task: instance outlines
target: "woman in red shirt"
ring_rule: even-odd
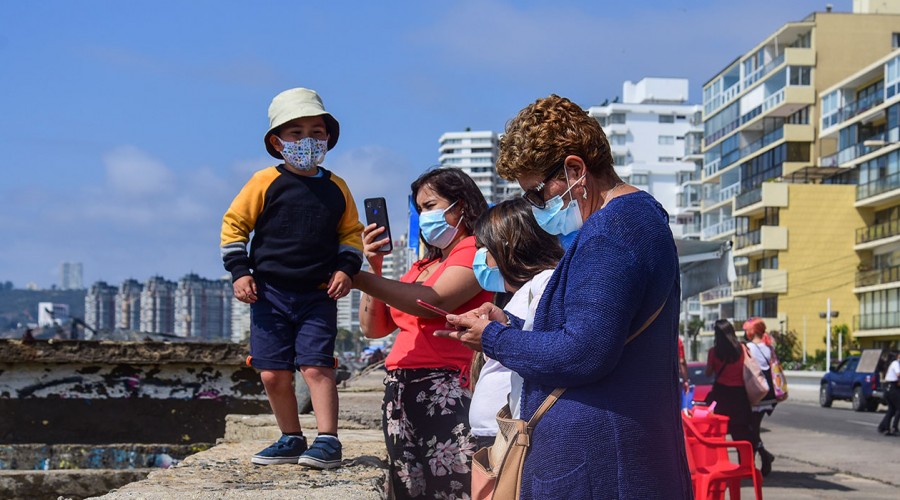
[[[360,306],[360,328],[368,338],[380,338],[400,329],[385,363],[386,369],[383,421],[393,492],[397,498],[425,497],[463,498],[469,495],[471,455],[475,452],[468,420],[471,393],[467,377],[472,357],[469,349],[453,339],[434,337],[434,331],[447,328],[444,317],[417,305],[416,298],[457,314],[475,309],[494,297],[480,287],[471,268],[476,249],[473,233],[474,222],[488,207],[478,187],[469,176],[456,168],[441,168],[424,173],[411,186],[416,208],[420,215],[420,228],[427,252],[398,282],[381,277],[383,254],[376,250],[389,241],[380,237],[384,230],[369,224],[363,232],[364,252],[371,266],[372,273],[361,272],[354,279],[354,286],[364,292]]]
[[[751,407],[744,384],[743,377],[744,352],[743,347],[736,337],[734,327],[728,320],[721,319],[716,321],[714,328],[715,334],[714,345],[708,352],[708,359],[706,371],[706,376],[715,375],[714,386],[707,399],[716,401],[716,413],[725,415],[729,417],[728,430],[734,441],[743,440],[753,443],[751,425]]]

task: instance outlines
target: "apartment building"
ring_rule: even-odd
[[[623,180],[652,194],[669,212],[674,237],[699,236],[699,227],[694,225],[695,216],[699,210],[680,210],[679,199],[683,195],[682,186],[696,176],[700,157],[699,140],[702,133],[701,106],[688,104],[689,94],[689,83],[687,79],[671,78],[645,78],[636,83],[624,81],[622,102],[609,102],[587,108],[588,113],[598,120],[606,133],[612,152],[616,171]],[[688,159],[685,153],[689,150],[694,157]]]
[[[94,328],[98,331],[111,331],[115,329],[115,297],[119,290],[115,287],[110,285],[103,281],[100,281],[93,284],[88,290],[85,296],[85,322]]]
[[[852,231],[855,268],[846,275],[852,277],[852,290],[858,304],[848,306],[848,315],[852,311],[852,335],[864,347],[896,347],[900,338],[900,211],[900,48],[819,93],[821,108],[821,164],[849,169],[857,183],[851,202],[860,220]],[[894,47],[900,46],[900,33],[894,33]]]
[[[816,12],[800,21],[787,23],[746,53],[737,58],[706,83],[703,90],[704,155],[701,208],[702,240],[733,241],[737,279],[733,284],[700,295],[707,332],[716,318],[732,318],[737,326],[750,315],[765,318],[769,327],[809,331],[807,351],[820,348],[826,321],[819,318],[829,296],[843,311],[855,309],[855,299],[841,266],[852,268],[854,259],[843,242],[862,221],[845,203],[853,203],[852,177],[836,167],[819,166],[818,158],[825,149],[817,134],[822,115],[817,95],[889,53],[900,26],[900,15],[878,13],[866,2],[854,2],[854,13]],[[886,4],[899,4],[895,1],[878,3],[883,12]]]
[[[185,276],[179,281],[174,294],[174,335],[181,337],[189,337],[194,339],[215,340],[230,340],[232,335],[231,328],[231,304],[233,296],[233,289],[230,279],[216,280],[209,280],[192,273]]]
[[[159,276],[155,276],[149,279],[145,284],[141,293],[140,306],[141,313],[140,331],[144,332],[170,334],[174,334],[175,304],[175,297],[176,283]]]
[[[132,331],[140,331],[140,297],[144,287],[137,280],[129,279],[123,282],[115,296],[115,325],[117,329]]]
[[[478,186],[488,203],[495,203],[521,194],[521,190],[516,182],[511,182],[499,177],[496,172],[496,163],[498,152],[499,139],[497,133],[490,131],[472,131],[468,129],[462,132],[447,132],[439,137],[439,162],[441,166],[449,166],[459,168],[472,178]]]

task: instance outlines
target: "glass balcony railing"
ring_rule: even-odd
[[[900,312],[887,312],[885,313],[880,313],[857,315],[853,317],[854,330],[869,330],[895,328],[900,328]]]
[[[900,266],[894,266],[856,272],[856,287],[862,287],[886,284],[900,282]]]
[[[782,51],[782,54],[756,70],[744,78],[742,86],[745,89],[761,79],[771,72],[775,68],[784,62],[785,56]]]
[[[704,164],[704,177],[709,177],[716,174],[719,170],[721,166],[721,158],[719,158],[714,161]]]
[[[710,301],[726,299],[731,298],[732,294],[732,290],[731,285],[723,285],[701,293],[701,301]]]
[[[743,234],[739,234],[735,236],[734,241],[734,245],[735,249],[739,249],[751,246],[760,244],[761,240],[761,230],[757,229]]]
[[[702,232],[702,237],[705,239],[709,239],[728,232],[735,230],[735,219],[731,218],[724,221],[705,227]]]
[[[898,172],[876,180],[863,184],[859,184],[857,187],[857,201],[900,188],[900,172]]]
[[[735,292],[736,291],[742,291],[749,290],[761,287],[761,271],[757,271],[746,274],[738,275],[732,285]]]
[[[718,195],[718,201],[723,202],[731,199],[735,197],[739,193],[740,189],[740,183],[735,183],[728,186],[721,188]]]
[[[890,220],[870,226],[863,227],[856,230],[856,244],[860,244],[900,235],[900,220]]]
[[[738,209],[746,207],[762,201],[762,187],[760,186],[755,189],[742,193],[736,197],[735,202],[735,209]]]
[[[880,92],[858,100],[847,103],[842,107],[835,110],[822,117],[822,128],[826,129],[849,119],[879,105],[884,102],[884,93]]]

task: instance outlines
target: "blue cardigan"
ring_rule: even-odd
[[[554,272],[539,303],[533,331],[521,331],[522,319],[512,317],[510,327],[492,321],[482,336],[484,353],[523,376],[522,418],[528,420],[554,387],[567,387],[566,392],[537,425],[524,469],[521,499],[612,499],[693,498],[680,417],[677,340],[680,295],[678,257],[665,209],[645,191],[619,196],[589,217]],[[627,346],[623,344],[665,302],[664,308],[652,325]]]

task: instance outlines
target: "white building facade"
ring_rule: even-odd
[[[129,279],[122,283],[115,297],[115,324],[116,328],[128,331],[140,331],[140,298],[143,287],[137,280]]]
[[[623,180],[653,195],[664,207],[670,215],[670,224],[676,238],[693,234],[694,214],[683,214],[678,202],[684,181],[696,173],[699,156],[687,158],[686,152],[696,148],[694,155],[699,155],[698,137],[702,135],[702,106],[689,104],[689,83],[687,79],[669,78],[645,78],[636,83],[626,81],[623,85],[623,98],[621,102],[614,102],[590,107],[587,112],[598,120],[606,133],[612,152],[616,171]]]
[[[495,203],[522,194],[517,183],[504,180],[497,175],[496,168],[499,140],[498,134],[492,131],[473,131],[467,130],[462,132],[447,132],[439,138],[440,165],[459,168],[472,178],[478,186],[488,203]]]
[[[115,300],[118,290],[116,287],[109,285],[106,282],[100,281],[93,284],[88,291],[85,297],[85,322],[98,331],[110,331],[115,329]]]

